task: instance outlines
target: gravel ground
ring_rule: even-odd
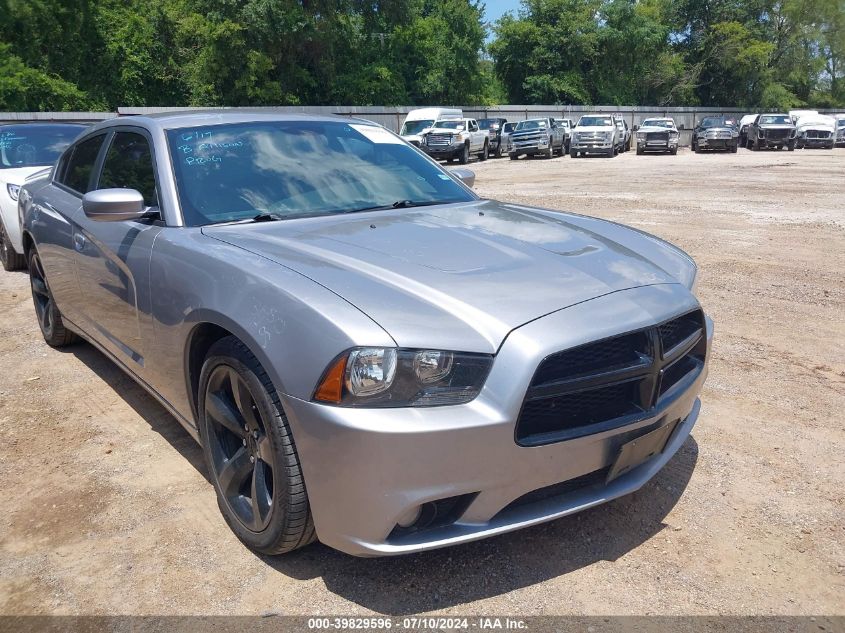
[[[42,342],[34,319],[27,278],[23,273],[0,273],[0,507],[0,614],[411,614],[829,614],[845,612],[845,433],[845,197],[842,190],[845,150],[752,153],[741,149],[739,154],[640,156],[628,153],[613,159],[494,160],[473,164],[482,196],[594,215],[634,225],[681,245],[700,263],[700,300],[716,323],[716,338],[701,416],[691,438],[665,469],[638,493],[573,517],[474,544],[396,559],[355,559],[318,544],[279,559],[256,556],[236,541],[219,514],[198,446],[155,401],[87,344],[56,352]]]

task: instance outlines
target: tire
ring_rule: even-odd
[[[509,153],[509,156],[510,160],[514,160],[514,161],[518,159],[518,155],[515,153]]]
[[[737,153],[738,151],[738,144],[733,144],[730,149],[731,153]]]
[[[307,494],[295,445],[277,393],[267,373],[247,347],[235,337],[228,336],[212,345],[202,366],[198,399],[198,425],[206,462],[216,493],[221,512],[232,531],[249,548],[266,555],[284,554],[314,542],[316,537]]]
[[[551,159],[555,157],[555,153],[554,149],[553,140],[550,140],[548,149],[546,150],[545,154],[545,158]]]
[[[639,155],[643,155],[644,153],[643,149],[639,147],[637,147],[636,153],[639,157]]]
[[[21,255],[16,252],[9,239],[2,222],[0,222],[0,262],[4,270],[9,271],[13,271],[21,269],[26,266],[26,259],[24,255]]]
[[[459,156],[459,164],[467,164],[469,161],[469,145],[465,144]]]
[[[795,150],[795,142],[789,142],[787,146],[787,150],[790,151],[790,152]]]
[[[677,155],[677,147],[675,147],[671,149],[669,153],[671,154],[669,155]]]
[[[479,161],[485,161],[488,159],[489,155],[489,146],[487,141],[485,141],[483,145],[483,147],[482,152],[478,155]]]
[[[570,150],[570,142],[565,142],[564,145],[563,150],[563,154],[569,154]]]
[[[47,281],[43,266],[36,250],[33,248],[30,253],[29,266],[30,279],[33,299],[36,315],[43,338],[51,347],[60,348],[71,344],[77,340],[77,336],[65,327],[60,312],[55,303]]]
[[[612,158],[616,156],[617,150],[615,146],[608,149],[605,155],[608,158]]]
[[[500,158],[502,157],[502,153],[501,140],[498,144],[494,153],[495,158]]]

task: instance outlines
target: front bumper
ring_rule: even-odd
[[[551,444],[531,447],[519,446],[515,440],[515,426],[528,385],[540,361],[552,353],[620,333],[620,322],[626,331],[645,327],[697,307],[697,302],[682,285],[664,284],[617,292],[562,310],[514,330],[502,345],[481,395],[466,405],[428,408],[356,409],[326,406],[285,396],[283,402],[299,452],[318,537],[325,544],[354,555],[377,556],[416,552],[472,541],[558,518],[605,502],[638,489],[657,473],[685,441],[698,417],[700,405],[697,397],[707,373],[706,366],[687,389],[647,417],[624,427]],[[648,431],[681,420],[663,453],[607,484],[600,483],[532,503],[508,507],[515,500],[532,491],[599,471],[612,463],[620,445]],[[401,518],[423,503],[466,494],[471,500],[453,523],[396,537],[394,529]],[[706,330],[708,354],[713,330],[708,318]]]
[[[672,139],[665,141],[658,140],[658,141],[642,139],[637,139],[637,149],[644,151],[660,151],[664,152],[673,150],[678,148],[678,139]]]
[[[807,138],[803,137],[798,140],[805,148],[828,148],[834,145],[834,138]]]
[[[700,138],[696,140],[698,145],[701,149],[711,149],[728,150],[738,145],[738,138],[726,139],[714,139]]]
[[[575,139],[570,142],[570,150],[587,153],[594,152],[605,152],[615,146],[612,140],[581,140]]]
[[[423,143],[420,147],[426,154],[436,159],[439,158],[450,158],[459,154],[462,151],[464,144],[461,142],[443,146],[429,146]]]

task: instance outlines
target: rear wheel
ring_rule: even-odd
[[[26,260],[25,256],[18,254],[14,249],[10,241],[2,222],[0,222],[0,261],[5,271],[12,271],[24,268],[26,264]]]
[[[37,318],[44,340],[52,347],[62,347],[72,343],[77,339],[76,335],[65,327],[60,312],[57,308],[48,284],[42,263],[34,247],[30,254],[29,270],[33,300]]]
[[[270,555],[286,553],[313,542],[316,538],[298,455],[278,396],[266,372],[246,346],[234,337],[225,337],[212,346],[202,367],[199,394],[199,428],[205,457],[216,492],[220,510],[233,532],[251,549]]]

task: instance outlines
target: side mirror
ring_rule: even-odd
[[[456,168],[451,170],[450,169],[450,173],[459,179],[462,183],[471,188],[474,186],[475,177],[475,173],[471,170],[466,168]]]
[[[83,212],[90,219],[100,221],[119,221],[139,219],[145,215],[146,210],[143,197],[136,189],[114,188],[91,191],[85,194],[82,201]]]

